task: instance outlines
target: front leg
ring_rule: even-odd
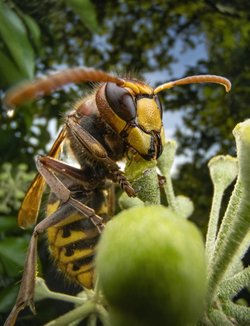
[[[57,177],[46,165],[46,157],[37,156],[36,165],[39,172],[44,178],[46,182],[49,186],[51,190],[62,203],[68,203],[76,209],[81,213],[87,218],[89,218],[96,227],[100,234],[104,227],[101,216],[96,215],[94,210],[86,205],[75,199],[71,196],[71,192]],[[62,165],[65,169],[65,165],[63,162]],[[61,164],[58,160],[56,164]],[[67,171],[65,174],[68,175]],[[69,165],[69,169],[71,168]]]
[[[82,147],[90,153],[88,154],[96,160],[102,162],[106,166],[113,181],[117,182],[121,187],[128,195],[130,197],[135,197],[136,193],[132,186],[118,166],[115,161],[114,161],[109,157],[107,152],[103,146],[102,146],[98,140],[97,140],[78,123],[74,115],[68,117],[66,124],[74,138],[79,144]]]

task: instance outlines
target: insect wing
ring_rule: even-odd
[[[36,223],[37,218],[40,207],[43,192],[45,188],[46,183],[42,176],[38,173],[29,188],[26,194],[18,213],[18,223],[20,227],[25,228],[35,223]]]
[[[42,197],[46,184],[44,179],[41,174],[37,174],[35,178],[29,188],[26,194],[18,213],[18,223],[20,227],[25,228],[36,223],[37,218],[40,208],[41,201]],[[66,130],[64,127],[59,134],[51,149],[47,155],[51,157],[56,158],[60,155],[62,145],[66,135]]]

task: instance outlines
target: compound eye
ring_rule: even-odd
[[[161,119],[162,117],[163,112],[161,102],[158,96],[156,95],[155,94],[154,98],[157,105],[160,111]]]
[[[116,84],[108,82],[106,86],[105,93],[107,101],[114,112],[123,120],[127,122],[128,122],[136,118],[136,109],[134,101],[132,97],[129,92],[125,89],[116,85]]]

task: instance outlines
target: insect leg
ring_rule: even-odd
[[[4,326],[13,326],[20,311],[24,309],[28,305],[34,314],[35,313],[35,309],[33,300],[34,296],[35,282],[36,271],[37,259],[37,242],[38,236],[48,229],[50,227],[55,225],[68,217],[67,211],[68,209],[68,204],[64,204],[55,212],[51,215],[47,217],[38,224],[34,229],[29,245],[28,251],[26,257],[23,274],[19,291],[15,305],[12,310],[5,323]]]
[[[53,171],[66,177],[71,180],[75,181],[77,184],[81,184],[83,185],[85,189],[89,189],[91,190],[96,187],[96,180],[91,176],[85,173],[83,173],[83,170],[72,166],[62,161],[56,159],[49,156],[40,156],[39,160],[45,166]]]
[[[89,133],[81,127],[81,126],[77,121],[74,116],[69,116],[67,122],[66,121],[67,126],[74,137],[79,144],[83,147],[97,160],[102,162],[107,168],[114,181],[119,183],[122,189],[131,197],[135,197],[136,193],[132,186],[118,166],[115,161],[114,161],[109,157],[107,152],[103,146]]]
[[[75,199],[71,197],[71,192],[57,177],[43,162],[43,158],[40,156],[38,156],[36,162],[37,168],[38,170],[44,178],[51,189],[51,190],[57,197],[62,203],[68,203],[82,213],[85,217],[89,218],[96,227],[100,234],[105,226],[104,225],[100,216],[96,215],[94,210],[86,205]]]

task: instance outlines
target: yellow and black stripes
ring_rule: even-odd
[[[78,212],[75,212],[68,216],[70,220],[75,219],[76,221],[68,224],[67,217],[65,221],[67,224],[50,228],[47,231],[50,251],[60,270],[66,274],[70,278],[76,281],[85,287],[90,288],[93,286],[93,259],[97,242],[99,238],[99,233],[95,226],[87,219],[82,217]]]
[[[74,208],[69,205],[60,206],[60,202],[52,195],[47,206],[47,214],[50,215],[54,213],[60,207],[61,212],[64,216],[63,220],[55,226],[48,228],[47,233],[49,246],[51,254],[54,259],[57,266],[68,278],[87,288],[92,288],[94,284],[94,259],[96,248],[100,235],[96,226],[92,223],[90,219],[84,216]],[[83,188],[81,193],[79,187],[77,193],[78,200],[95,209],[96,213],[100,216],[103,217],[104,223],[110,218],[110,209],[109,204],[110,200],[109,196],[110,192],[105,189],[95,189],[86,195],[86,194]]]

